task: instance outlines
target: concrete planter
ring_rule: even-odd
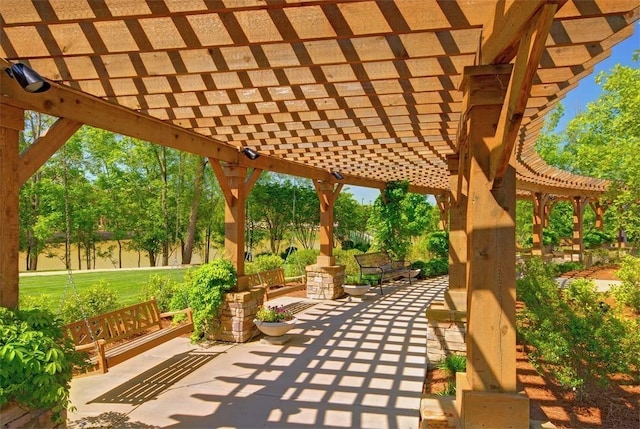
[[[346,284],[343,286],[345,294],[346,292],[352,298],[361,300],[364,298],[364,294],[372,287],[368,284],[364,285]]]
[[[294,327],[297,322],[296,318],[288,321],[278,322],[265,322],[254,319],[254,323],[258,328],[261,332],[268,336],[273,337],[280,337],[286,334],[290,330]]]

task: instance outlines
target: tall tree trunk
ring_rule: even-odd
[[[81,245],[79,241],[78,240],[77,247],[77,254],[78,266],[78,270],[81,270],[82,255],[81,252]]]
[[[187,235],[182,256],[182,264],[190,264],[191,262],[195,238],[195,235],[198,217],[198,210],[202,189],[202,184],[204,172],[206,164],[203,160],[200,164],[200,166],[197,170],[194,185],[194,193],[191,201],[189,221],[187,231]]]
[[[210,248],[211,242],[211,227],[207,225],[206,234],[205,252],[204,259],[204,263],[209,263]]]
[[[156,256],[155,252],[151,251],[148,252],[149,262],[151,267],[155,267],[156,265]]]
[[[120,240],[118,238],[117,242],[118,246],[118,264],[119,268],[122,268],[122,244]]]

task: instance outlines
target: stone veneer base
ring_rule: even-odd
[[[341,265],[331,266],[321,266],[317,265],[306,266],[307,282],[307,298],[315,300],[336,299],[344,295],[344,289],[343,289],[345,270],[345,266]]]
[[[430,305],[426,311],[427,324],[427,359],[429,367],[433,367],[449,355],[454,354],[462,355],[466,356],[466,311],[450,310],[444,302],[435,302]]]
[[[263,304],[264,298],[264,290],[259,289],[248,291],[227,293],[220,314],[220,328],[214,335],[214,339],[222,341],[226,341],[240,343],[246,342],[260,333],[253,322],[257,313],[258,308]]]

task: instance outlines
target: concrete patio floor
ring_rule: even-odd
[[[363,302],[351,301],[347,298],[334,301],[309,301],[298,298],[282,297],[270,302],[279,305],[293,305],[297,311],[298,324],[291,332],[293,340],[283,345],[262,344],[259,336],[244,344],[219,343],[208,346],[191,345],[187,338],[177,338],[115,367],[106,374],[75,378],[71,386],[71,401],[77,409],[68,415],[68,428],[108,427],[117,428],[182,427],[191,428],[418,428],[420,399],[426,368],[426,327],[425,310],[435,298],[441,299],[449,278],[443,277],[419,281],[398,281],[384,285],[384,296],[372,287]]]

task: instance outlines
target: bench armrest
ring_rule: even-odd
[[[176,311],[160,313],[160,318],[166,318],[171,317],[178,314],[186,314],[190,323],[193,323],[192,314],[192,310],[190,307],[185,309]]]

